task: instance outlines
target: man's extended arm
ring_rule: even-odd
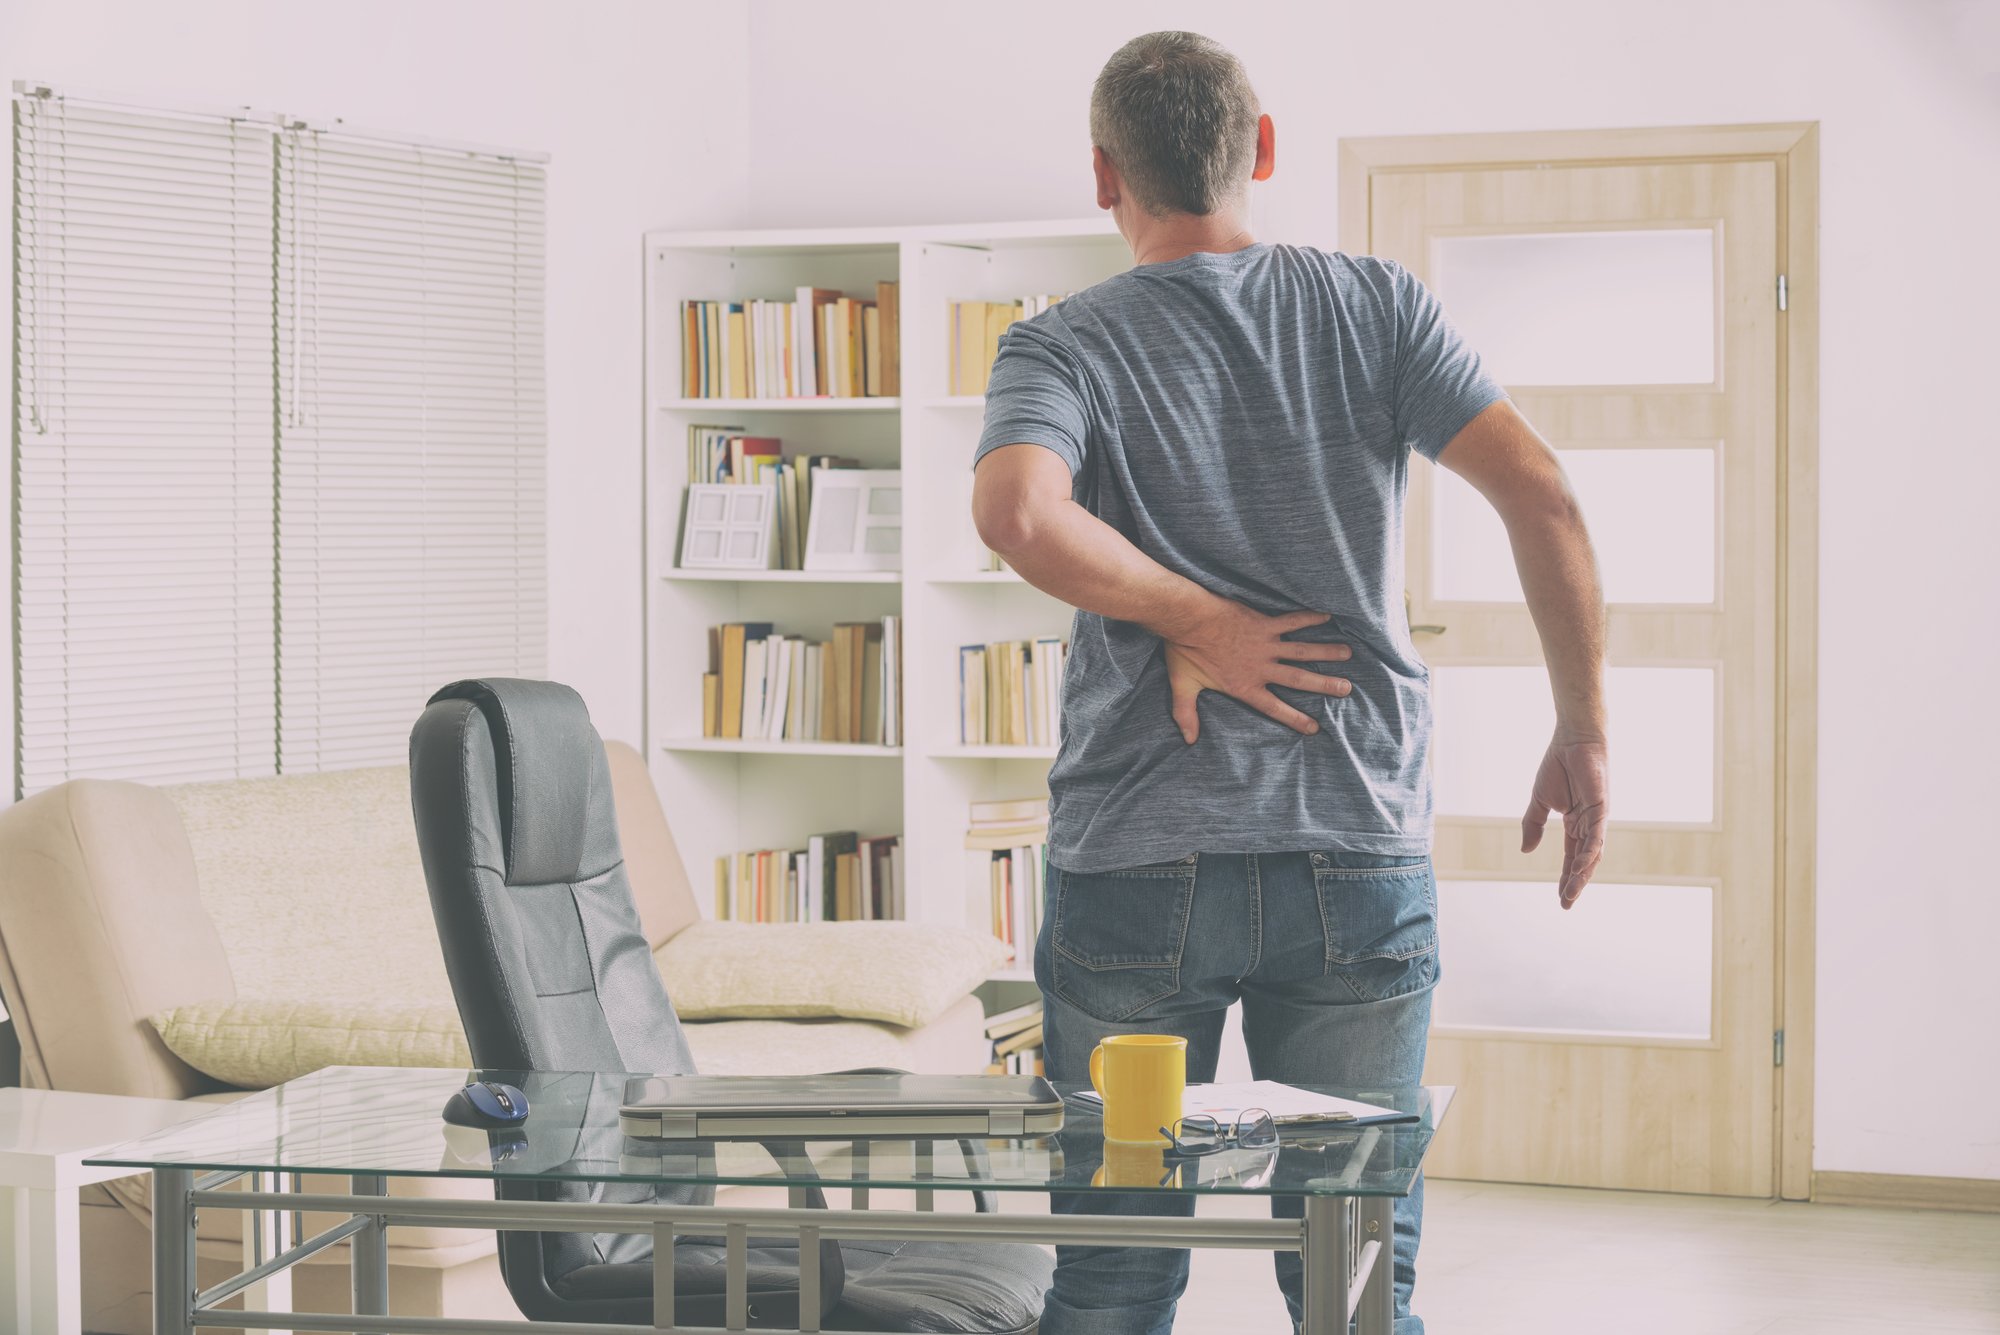
[[[1441,452],[1438,462],[1463,477],[1495,507],[1506,527],[1525,597],[1542,643],[1556,704],[1556,731],[1541,764],[1523,823],[1523,852],[1538,846],[1549,811],[1563,815],[1565,844],[1559,892],[1565,909],[1574,903],[1601,860],[1609,811],[1603,671],[1605,624],[1601,585],[1583,518],[1554,453],[1509,401],[1501,400],[1477,415]]]
[[[1306,661],[1343,661],[1352,656],[1348,646],[1284,641],[1283,634],[1330,619],[1326,614],[1304,611],[1268,618],[1166,569],[1073,500],[1070,469],[1059,456],[1037,444],[1015,444],[993,450],[980,460],[975,476],[973,516],[982,540],[1033,586],[1076,607],[1110,618],[1142,625],[1166,641],[1174,720],[1190,745],[1198,739],[1197,695],[1204,689],[1225,693],[1304,734],[1317,731],[1317,724],[1269,690],[1272,683],[1335,696],[1349,693],[1349,682],[1294,665]]]

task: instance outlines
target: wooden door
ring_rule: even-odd
[[[1745,1195],[1772,1194],[1777,867],[1778,351],[1777,178],[1772,162],[1732,161],[1385,172],[1370,179],[1370,248],[1423,277],[1529,419],[1558,450],[1582,500],[1606,580],[1612,791],[1608,849],[1594,885],[1564,914],[1553,889],[1561,841],[1553,830],[1534,856],[1519,853],[1519,819],[1553,716],[1539,649],[1498,520],[1459,479],[1417,460],[1409,492],[1408,569],[1412,623],[1433,675],[1442,969],[1427,1080],[1459,1086],[1450,1123],[1430,1159],[1438,1176]]]

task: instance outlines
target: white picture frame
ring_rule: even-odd
[[[695,484],[688,486],[679,566],[685,569],[767,570],[778,566],[777,499],[775,485]]]
[[[803,565],[807,571],[899,571],[902,567],[901,470],[847,469],[819,468],[813,471],[809,526]]]

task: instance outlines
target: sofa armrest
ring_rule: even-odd
[[[685,928],[653,952],[670,996],[682,1019],[843,1017],[879,1021],[911,1028],[926,1025],[974,989],[1012,956],[1011,948],[987,934],[959,928],[900,922],[765,924],[702,922]]]
[[[20,1039],[24,1085],[172,1100],[218,1087],[170,1053],[145,1017],[172,1006],[234,997],[234,982],[221,942],[202,904],[186,833],[169,799],[156,789],[130,783],[78,779],[44,791],[0,812],[0,985]]]

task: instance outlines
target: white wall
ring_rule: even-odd
[[[342,0],[338,3],[250,0],[0,0],[0,80],[29,79],[175,104],[256,107],[432,136],[549,152],[547,340],[549,447],[550,673],[580,688],[605,736],[641,742],[640,498],[641,233],[650,226],[731,225],[742,209],[747,183],[746,126],[740,113],[746,40],[744,10],[730,5],[633,0],[562,4],[517,0]]]
[[[2000,745],[2000,632],[1995,628],[2000,442],[1989,403],[2000,280],[2000,83],[1992,6],[1938,3],[1750,3],[1710,0],[1646,7],[1581,0],[1452,0],[1412,5],[1015,2],[1004,10],[911,2],[810,6],[759,0],[750,21],[752,218],[758,225],[1071,216],[1091,209],[1085,113],[1089,82],[1107,54],[1137,32],[1176,25],[1210,33],[1242,54],[1279,129],[1279,172],[1257,204],[1260,235],[1330,245],[1335,241],[1335,141],[1345,135],[1805,120],[1822,122],[1824,268],[1819,1032],[1816,1166],[1825,1169],[2000,1178],[2000,970],[1990,962],[2000,931],[1991,831]],[[1904,1111],[1912,1099],[1939,1112],[1917,1127]],[[841,111],[833,143],[814,108]]]

